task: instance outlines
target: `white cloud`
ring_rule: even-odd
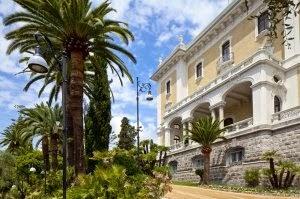
[[[214,0],[216,1],[208,0],[171,0],[173,1],[149,0],[145,1],[139,0],[125,0],[127,1],[112,0],[112,3],[118,12],[116,16],[117,18],[129,21],[130,25],[141,30],[154,33],[157,37],[156,45],[159,46],[180,34],[188,34],[194,37],[223,9],[228,4],[228,0]]]

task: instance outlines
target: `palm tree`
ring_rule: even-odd
[[[208,184],[209,180],[210,170],[210,156],[212,149],[212,144],[218,139],[227,139],[222,135],[225,131],[225,129],[221,129],[220,126],[221,121],[215,120],[214,120],[210,117],[202,117],[204,118],[200,118],[194,122],[192,122],[192,129],[187,130],[190,134],[190,139],[200,144],[201,146],[201,151],[203,155],[204,159],[204,167],[203,182],[204,184]]]
[[[24,124],[21,118],[18,119],[18,120],[14,122],[9,126],[1,133],[2,137],[2,138],[0,141],[0,146],[5,147],[7,147],[7,151],[11,152],[12,153],[17,153],[21,151],[19,150],[26,149],[30,149],[31,144],[31,140],[29,139],[25,139],[23,136],[23,132],[22,130],[24,126]]]
[[[70,121],[70,133],[73,138],[73,149],[68,154],[72,157],[68,157],[71,165],[75,162],[75,169],[76,173],[84,172],[85,168],[84,162],[83,131],[83,110],[82,106],[83,98],[84,76],[85,64],[93,55],[102,58],[106,61],[113,71],[118,72],[129,77],[132,82],[132,79],[124,63],[117,53],[121,53],[130,59],[135,63],[136,61],[132,54],[115,42],[118,37],[122,43],[128,44],[133,38],[132,33],[128,30],[127,25],[121,22],[112,20],[107,17],[113,10],[108,2],[104,1],[101,5],[92,8],[90,0],[25,0],[13,0],[23,8],[23,11],[12,14],[4,19],[4,25],[10,25],[21,22],[22,25],[7,34],[6,38],[12,41],[8,48],[7,52],[10,53],[18,48],[21,53],[33,53],[33,49],[37,44],[32,36],[37,30],[47,35],[52,43],[55,51],[62,49],[66,51],[70,58],[69,65],[69,87],[67,108],[71,116]],[[53,60],[45,52],[47,59],[51,66],[48,73],[44,76],[39,76],[40,79],[44,79],[48,82],[55,77],[49,75],[56,71]],[[58,94],[61,80],[57,79],[56,86],[53,92]],[[37,74],[33,74],[32,79],[37,78]]]
[[[36,145],[38,146],[42,141],[42,148],[44,159],[45,167],[46,171],[50,169],[50,150],[51,154],[52,163],[51,165],[53,170],[57,170],[58,164],[57,156],[58,154],[58,142],[59,138],[58,131],[55,130],[57,126],[56,121],[61,122],[62,118],[62,113],[61,108],[56,104],[53,109],[51,106],[43,104],[37,105],[33,108],[24,108],[20,110],[20,114],[22,115],[24,122],[27,126],[24,130],[24,137],[40,137]],[[48,143],[50,138],[50,144]]]

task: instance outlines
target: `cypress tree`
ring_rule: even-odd
[[[137,134],[134,127],[133,126],[129,124],[129,119],[125,117],[124,116],[121,122],[121,130],[118,136],[119,140],[118,145],[119,148],[129,150],[133,148],[135,143],[135,138]]]
[[[103,67],[94,67],[95,73],[94,78],[91,78],[91,80],[88,84],[89,90],[89,95],[90,101],[85,119],[85,150],[87,158],[91,158],[94,151],[105,151],[109,149],[110,136],[112,128],[110,124],[111,118],[111,104],[109,84],[107,72],[107,66],[106,62],[99,62]],[[87,168],[88,172],[92,172],[95,167],[95,161],[88,159],[88,164]]]

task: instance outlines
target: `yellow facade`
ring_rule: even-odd
[[[168,77],[162,81],[161,86],[161,112],[163,117],[165,110],[166,103],[167,104],[169,101],[173,106],[175,102],[176,104],[177,93],[176,84],[177,74],[175,69]],[[170,81],[170,93],[171,94],[167,95],[166,86],[167,81]]]
[[[229,33],[219,40],[211,47],[200,55],[196,53],[197,57],[193,57],[190,59],[194,61],[192,61],[187,63],[188,81],[188,95],[190,95],[199,89],[205,86],[212,81],[218,76],[217,65],[221,55],[221,47],[223,43],[228,39],[230,39],[231,52],[233,53],[233,67],[239,64],[246,59],[252,55],[260,49],[266,45],[268,38],[265,36],[256,37],[256,25],[255,20],[249,20],[247,17],[246,19],[233,28]],[[165,106],[167,101],[171,101],[173,106],[176,102],[176,71],[170,75],[163,80],[161,84],[161,110],[162,118],[165,114]],[[283,39],[279,33],[279,38],[273,41],[272,46],[274,49],[274,55],[277,59],[282,60],[284,59],[284,50]],[[203,61],[203,77],[196,79],[195,75],[195,71],[196,65]],[[165,84],[168,79],[171,79],[171,95],[168,97],[166,97]],[[280,26],[278,32],[280,33],[283,27],[284,26]],[[240,118],[243,118],[242,114]]]

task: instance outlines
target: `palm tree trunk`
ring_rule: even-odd
[[[50,138],[51,150],[52,165],[52,169],[55,171],[57,170],[58,166],[58,156],[57,158],[58,154],[58,136],[55,132],[55,134],[52,134]]]
[[[42,139],[42,151],[44,159],[44,166],[45,170],[49,171],[50,169],[49,151],[49,141],[47,136],[44,136]]]
[[[79,51],[72,51],[71,54],[71,63],[70,86],[70,113],[72,116],[73,138],[74,140],[74,150],[75,170],[75,174],[84,173],[85,171],[84,157],[83,134],[83,106],[82,108],[83,101],[83,81],[84,73],[83,75],[84,69],[84,58],[83,54]]]
[[[204,164],[203,179],[203,184],[207,185],[209,183],[210,169],[210,157],[211,149],[209,148],[204,148],[206,149],[202,149],[202,153],[204,158]]]
[[[74,166],[75,165],[74,144],[74,138],[73,127],[72,123],[73,123],[72,117],[70,109],[70,85],[68,85],[67,88],[67,98],[66,102],[67,116],[67,121],[68,125],[67,127],[68,131],[67,152],[68,165],[70,166]],[[70,82],[70,79],[67,81]]]

